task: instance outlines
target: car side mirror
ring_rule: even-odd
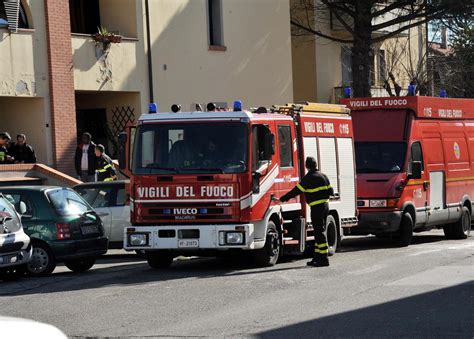
[[[422,165],[421,161],[413,161],[411,164],[411,178],[414,179],[421,179],[422,175]]]
[[[275,153],[275,138],[274,134],[270,133],[266,133],[264,139],[264,145],[263,160],[267,160],[270,161]]]
[[[126,132],[120,132],[118,136],[118,156],[119,166],[120,170],[125,170],[127,166],[126,161],[126,145],[128,138],[128,136]]]

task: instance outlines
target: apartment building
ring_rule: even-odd
[[[236,1],[208,0],[0,0],[0,127],[14,135],[24,132],[37,151],[39,161],[53,166],[68,173],[73,173],[73,157],[79,134],[85,131],[92,133],[94,141],[106,145],[110,154],[116,153],[115,136],[124,125],[146,111],[150,101],[157,102],[159,111],[168,111],[173,103],[181,104],[184,110],[189,110],[197,103],[216,102],[223,106],[229,105],[236,99],[241,99],[246,107],[291,102],[293,96],[289,0],[242,0]]]

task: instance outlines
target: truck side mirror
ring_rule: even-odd
[[[421,161],[413,161],[411,164],[412,173],[411,174],[411,178],[414,179],[421,179],[422,175],[422,165]]]
[[[120,170],[124,170],[127,168],[126,155],[126,145],[128,138],[128,136],[126,132],[120,132],[118,136],[118,156],[119,166]]]
[[[275,153],[275,135],[269,132],[265,134],[264,141],[264,149],[263,160],[267,160],[270,161]]]

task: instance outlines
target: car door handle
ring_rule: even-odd
[[[98,216],[103,217],[107,216],[110,214],[106,212],[102,212],[104,213],[98,213]]]

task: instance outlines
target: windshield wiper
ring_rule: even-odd
[[[209,168],[201,167],[198,167],[194,168],[180,168],[181,170],[192,171],[204,171],[215,172],[219,173],[224,174],[224,170],[220,168]]]

